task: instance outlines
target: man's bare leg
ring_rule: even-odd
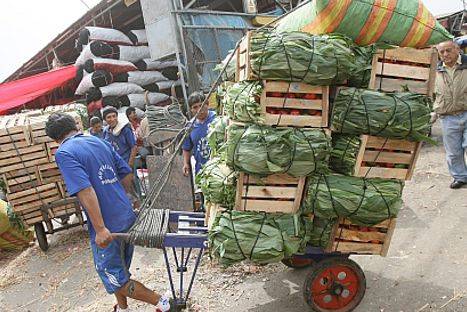
[[[119,296],[127,297],[154,305],[158,305],[161,295],[147,288],[139,282],[130,279],[127,283],[118,290],[115,294],[117,296],[117,300],[120,305]],[[119,306],[123,309],[125,307]],[[126,297],[125,300],[126,302]]]
[[[127,309],[128,307],[127,301],[127,297],[117,292],[114,294],[117,300],[118,305],[120,309]]]

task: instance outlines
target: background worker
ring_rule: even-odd
[[[102,122],[100,118],[96,116],[95,116],[90,119],[90,127],[88,130],[90,134],[99,138],[104,139],[104,136]]]
[[[195,116],[199,113],[197,117],[192,119],[189,123],[194,123],[193,129],[189,136],[185,139],[182,146],[184,163],[183,168],[183,174],[189,177],[191,165],[191,156],[193,155],[195,162],[195,175],[199,172],[203,164],[204,164],[209,160],[210,154],[210,150],[207,139],[207,136],[209,125],[216,117],[216,113],[208,110],[208,105],[202,105],[205,100],[204,94],[200,92],[194,92],[188,97],[188,102],[191,112]]]
[[[136,218],[125,190],[129,190],[132,179],[131,169],[128,165],[116,152],[110,144],[93,136],[86,136],[79,132],[72,117],[64,113],[54,113],[48,119],[46,126],[46,134],[60,145],[55,155],[55,159],[64,179],[68,191],[71,196],[76,195],[86,214],[91,242],[91,248],[96,270],[104,285],[107,292],[115,295],[118,304],[114,307],[114,311],[128,311],[127,297],[149,303],[156,306],[156,311],[169,311],[170,307],[169,300],[155,292],[150,290],[140,283],[131,279],[131,275],[129,271],[133,253],[133,246],[118,240],[113,240],[111,233],[118,233],[127,232],[134,222]]]
[[[457,189],[467,185],[467,168],[465,155],[467,150],[467,55],[460,55],[460,49],[458,45],[452,41],[447,41],[442,43],[438,44],[437,49],[441,60],[438,64],[435,85],[435,92],[434,113],[432,113],[432,120],[433,122],[440,117],[442,127],[444,148],[446,152],[449,171],[454,180],[449,186],[453,189]]]
[[[103,111],[103,117],[108,125],[104,130],[104,140],[108,141],[119,155],[126,161],[130,168],[133,168],[138,148],[136,142],[135,136],[129,123],[119,122],[117,109],[112,106],[107,106]],[[139,198],[134,183],[130,190],[129,194],[135,208],[139,208],[140,204]]]

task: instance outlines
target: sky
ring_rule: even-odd
[[[5,3],[0,11],[0,42],[2,42],[2,47],[0,50],[0,81],[4,80],[14,72],[74,22],[87,12],[87,6],[92,7],[97,4],[101,0],[16,0]],[[454,12],[462,9],[462,0],[422,0],[428,8],[435,15],[446,13]]]

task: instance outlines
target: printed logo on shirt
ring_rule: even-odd
[[[112,166],[105,164],[106,165],[102,165],[99,169],[98,174],[100,180],[103,185],[116,183],[118,180],[118,179]]]
[[[198,142],[197,147],[197,151],[200,156],[204,159],[208,159],[210,155],[210,150],[207,139],[206,137],[202,137]]]

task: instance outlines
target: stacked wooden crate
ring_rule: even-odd
[[[276,81],[265,80],[261,82],[263,87],[259,101],[261,109],[260,115],[264,125],[276,127],[290,127],[308,129],[314,128],[321,129],[327,129],[329,121],[329,100],[330,86],[316,86],[298,82]],[[272,213],[295,213],[299,210],[303,196],[307,177],[296,177],[285,174],[276,174],[261,179],[240,171],[237,186],[235,209],[239,211],[260,211]],[[252,74],[250,60],[250,49],[251,31],[241,41],[236,57],[236,81],[253,81],[258,79]]]
[[[371,78],[368,88],[388,92],[400,92],[404,90],[429,96],[433,95],[437,55],[434,49],[397,48],[386,50],[378,50],[373,59]],[[392,139],[366,135],[360,135],[360,146],[355,165],[354,176],[359,177],[406,180],[411,180],[423,143],[406,140]],[[396,219],[389,219],[377,225],[370,227],[366,227],[353,224],[347,219],[340,218],[333,227],[329,243],[325,250],[335,252],[350,252],[358,254],[378,254],[382,256],[386,256],[391,238],[396,224]]]
[[[21,114],[1,117],[0,122],[0,171],[6,187],[6,196],[14,211],[23,218],[26,223],[30,225],[44,221],[48,219],[66,215],[76,212],[75,206],[64,200],[68,197],[63,188],[63,179],[53,157],[58,145],[45,134],[45,125],[48,115],[40,115],[36,114]],[[79,123],[80,119],[75,113],[71,113]]]

